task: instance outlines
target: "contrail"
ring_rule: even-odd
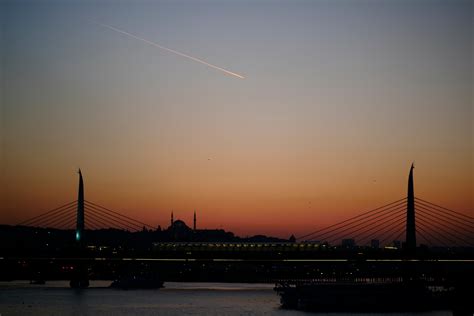
[[[223,72],[229,75],[236,77],[240,79],[245,79],[245,77],[239,74],[230,71],[212,64],[200,59],[180,52],[160,45],[156,43],[140,37],[106,24],[94,22],[99,25],[115,31],[131,37],[137,39],[154,46],[167,51],[189,59],[200,63],[205,65]]]

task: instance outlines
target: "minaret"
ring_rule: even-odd
[[[196,211],[194,211],[194,219],[193,226],[193,230],[196,231]]]
[[[173,211],[171,211],[171,226],[173,226],[174,220]]]
[[[79,174],[79,182],[78,195],[77,206],[76,237],[76,241],[80,243],[83,239],[84,225],[84,190],[82,174],[80,168],[78,172]]]
[[[414,190],[413,172],[414,166],[412,163],[410,170],[408,182],[407,203],[407,208],[406,231],[406,248],[409,250],[416,250],[416,236],[415,213]]]

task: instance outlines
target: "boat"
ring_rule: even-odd
[[[280,296],[282,308],[308,311],[327,312],[416,312],[434,310],[452,310],[458,315],[472,315],[473,307],[471,301],[463,298],[471,297],[472,289],[467,294],[454,287],[445,288],[428,286],[422,282],[376,283],[326,283],[308,282],[295,284],[281,283],[276,285],[274,289]]]
[[[34,274],[36,275],[31,276],[30,280],[30,284],[35,285],[44,285],[46,282],[41,272],[39,271],[38,271]]]
[[[47,282],[43,279],[33,279],[35,280],[30,280],[30,284],[35,285],[43,285]]]
[[[138,276],[127,276],[113,281],[110,286],[111,288],[126,289],[124,290],[131,289],[155,289],[162,288],[165,282],[156,277]]]

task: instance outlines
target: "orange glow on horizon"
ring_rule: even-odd
[[[195,183],[180,182],[176,178],[165,186],[159,184],[156,189],[145,185],[143,190],[128,191],[128,186],[137,187],[139,179],[124,181],[111,181],[104,178],[99,179],[89,173],[84,173],[86,199],[107,207],[153,226],[165,228],[169,226],[171,209],[174,213],[174,218],[183,220],[192,227],[193,211],[197,210],[197,226],[202,229],[222,229],[233,232],[240,237],[261,234],[287,238],[292,234],[299,236],[319,228],[325,227],[350,217],[388,203],[406,196],[406,174],[388,173],[387,179],[370,177],[364,179],[348,174],[346,178],[347,182],[332,180],[329,174],[320,173],[319,181],[310,177],[303,178],[295,177],[291,178],[281,173],[265,177],[261,175],[260,182],[255,182],[259,179],[256,174],[237,186],[238,174],[219,185],[218,181],[212,178]],[[463,183],[461,178],[453,175],[449,181],[444,183],[436,183],[425,180],[426,176],[422,168],[415,168],[415,194],[423,198],[459,211],[472,216],[472,198],[465,198],[470,183]],[[17,205],[15,209],[20,211],[3,213],[3,223],[14,224],[76,198],[77,178],[71,175],[67,181],[69,185],[61,187],[46,179],[44,189],[35,193],[31,200]],[[449,185],[450,191],[445,189]]]

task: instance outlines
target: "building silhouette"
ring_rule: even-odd
[[[193,219],[193,228],[189,227],[183,220],[177,219],[175,221],[173,212],[172,211],[170,221],[171,225],[163,231],[164,235],[164,238],[170,241],[217,241],[215,240],[224,241],[231,241],[235,240],[235,236],[232,232],[228,232],[222,229],[197,229],[197,214],[194,210]]]

